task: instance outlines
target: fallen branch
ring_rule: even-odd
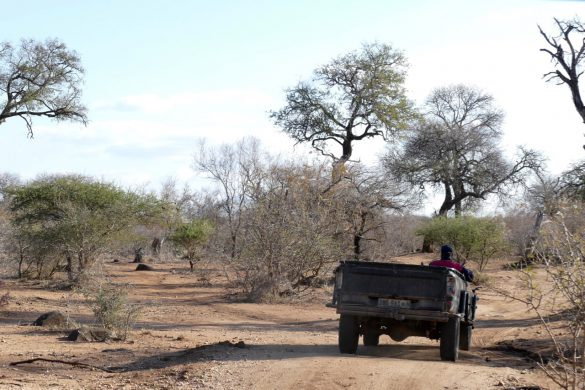
[[[80,362],[72,361],[74,362],[56,359],[36,358],[32,359],[25,360],[14,362],[12,362],[8,365],[13,366],[17,366],[17,365],[33,363],[39,361],[47,362],[52,363],[59,363],[69,365],[76,367],[98,370],[110,373],[118,373],[122,370],[115,370],[107,368],[96,366],[89,364]]]

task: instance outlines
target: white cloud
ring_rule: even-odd
[[[232,142],[246,135],[253,135],[261,139],[278,138],[279,131],[273,127],[268,118],[267,108],[274,106],[274,99],[257,90],[241,90],[234,89],[200,92],[186,92],[167,96],[154,94],[128,96],[106,101],[97,102],[91,105],[89,125],[85,128],[70,124],[50,125],[39,127],[39,133],[44,137],[55,137],[82,142],[93,142],[103,147],[114,146],[132,146],[146,148],[153,148],[179,141],[183,143],[200,138],[208,138],[213,141],[222,142]],[[124,107],[113,120],[104,110],[118,109]]]
[[[199,138],[205,138],[210,143],[215,144],[235,142],[246,136],[254,136],[261,140],[263,146],[273,153],[293,154],[293,141],[276,129],[269,120],[266,110],[274,105],[270,97],[258,91],[233,89],[195,93],[189,92],[166,96],[154,94],[124,97],[105,103],[94,103],[90,110],[90,122],[87,127],[69,123],[44,122],[35,127],[35,140],[28,143],[27,148],[36,158],[14,165],[8,154],[0,158],[4,170],[21,173],[25,176],[31,176],[28,172],[42,171],[52,173],[73,171],[131,185],[143,185],[147,182],[149,187],[157,187],[164,178],[170,176],[176,177],[181,183],[197,181],[196,174],[192,169],[192,160]],[[105,111],[117,107],[125,107],[114,114]]]
[[[245,106],[257,105],[265,107],[269,107],[273,99],[261,91],[254,89],[229,89],[225,90],[215,90],[196,92],[186,92],[169,95],[153,94],[155,93],[148,94],[124,96],[110,100],[102,100],[94,102],[91,106],[96,110],[110,110],[126,112],[131,112],[135,111],[148,114],[162,114],[176,111],[177,110],[188,110],[187,114],[193,110],[197,110],[201,107],[212,108],[214,111],[223,107],[227,104]]]

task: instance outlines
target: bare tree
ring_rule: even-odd
[[[562,195],[562,190],[560,178],[549,177],[540,173],[536,175],[537,181],[527,188],[525,196],[530,210],[535,213],[535,218],[533,226],[524,249],[524,258],[530,261],[535,259],[538,244],[541,234],[541,228],[545,218],[554,216],[559,210],[559,201]]]
[[[401,148],[390,149],[383,160],[388,172],[396,176],[398,180],[407,182],[422,189],[429,186],[444,193],[444,198],[439,210],[438,215],[445,215],[454,208],[456,216],[479,200],[485,200],[488,195],[493,194],[504,196],[514,187],[525,182],[527,174],[541,168],[541,158],[536,152],[520,148],[518,160],[509,162],[504,156],[500,147],[502,112],[493,105],[493,97],[463,84],[436,89],[427,100],[425,118],[414,127]]]
[[[327,172],[322,165],[311,165],[285,161],[264,161],[260,166],[263,172],[257,186],[250,188],[253,201],[246,209],[243,217],[241,255],[232,265],[237,278],[236,283],[253,300],[280,296],[300,292],[312,285],[338,262],[342,254],[335,236],[341,225],[334,217],[334,202],[323,195],[323,189],[328,183]]]
[[[159,222],[149,226],[151,242],[150,247],[152,254],[159,257],[163,257],[165,244],[172,231],[181,224],[182,220],[186,217],[194,196],[187,184],[180,191],[177,187],[177,180],[172,177],[168,177],[161,183],[161,187],[159,195],[159,198],[166,206]]]
[[[244,138],[237,145],[223,144],[218,148],[208,147],[202,139],[199,150],[194,159],[194,168],[198,171],[207,174],[218,185],[221,201],[220,206],[226,219],[229,230],[229,256],[233,261],[239,254],[239,244],[242,222],[242,212],[246,203],[249,199],[250,182],[253,175],[251,171],[255,165],[259,152],[259,140],[252,138]]]
[[[581,161],[581,162],[574,164],[566,171],[561,174],[560,181],[561,193],[565,196],[571,199],[585,201],[585,161]]]
[[[298,143],[307,142],[319,152],[334,159],[340,167],[350,160],[355,142],[368,138],[379,137],[390,140],[397,132],[406,128],[409,121],[414,115],[411,102],[407,99],[403,85],[406,75],[406,60],[402,53],[385,44],[364,44],[360,52],[354,52],[338,57],[331,62],[315,70],[312,80],[302,82],[286,91],[286,106],[279,110],[271,112],[271,119]],[[340,152],[332,152],[331,145],[340,148]]]
[[[539,25],[539,30],[548,45],[540,50],[549,55],[554,65],[555,70],[549,72],[544,75],[547,81],[553,81],[559,84],[566,84],[571,91],[574,107],[585,123],[585,107],[580,93],[579,84],[579,78],[582,74],[582,62],[585,57],[585,38],[584,40],[585,26],[581,21],[576,18],[572,20],[561,20],[554,18],[557,29],[556,35],[550,35],[544,32]]]
[[[19,47],[15,47],[6,42],[0,44],[0,92],[4,95],[0,97],[0,124],[12,117],[19,117],[25,121],[29,136],[33,137],[33,117],[47,117],[58,121],[67,120],[87,123],[86,108],[81,102],[81,87],[84,71],[81,65],[79,56],[73,51],[68,50],[65,44],[55,39],[39,42],[32,40],[22,40]]]
[[[380,168],[367,169],[355,163],[348,170],[340,183],[331,191],[324,193],[334,201],[332,211],[338,214],[334,219],[344,222],[344,232],[349,235],[351,255],[357,261],[364,257],[365,243],[379,240],[387,226],[384,216],[389,211],[399,212],[418,206],[420,199],[405,183],[400,183],[387,176]]]

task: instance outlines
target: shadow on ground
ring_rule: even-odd
[[[222,341],[223,342],[195,347],[172,352],[162,353],[138,358],[125,364],[109,368],[115,371],[125,372],[167,368],[175,366],[207,361],[257,361],[295,359],[310,357],[335,357],[352,359],[361,358],[404,359],[414,361],[432,361],[441,362],[439,355],[439,346],[404,344],[383,345],[376,347],[366,347],[360,346],[356,355],[340,354],[337,345],[331,344],[302,345],[280,344],[272,344],[252,345],[241,342]],[[458,363],[463,364],[476,364],[482,360],[471,353],[461,352]]]

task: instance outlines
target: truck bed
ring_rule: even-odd
[[[450,315],[457,311],[445,306],[454,300],[458,301],[458,296],[449,297],[447,280],[450,276],[459,287],[465,284],[458,272],[449,268],[388,263],[345,261],[340,264],[338,271],[341,275],[341,285],[336,287],[335,303],[337,307],[337,312],[355,315],[373,315],[383,317],[401,319],[414,319],[442,321],[447,321]]]

